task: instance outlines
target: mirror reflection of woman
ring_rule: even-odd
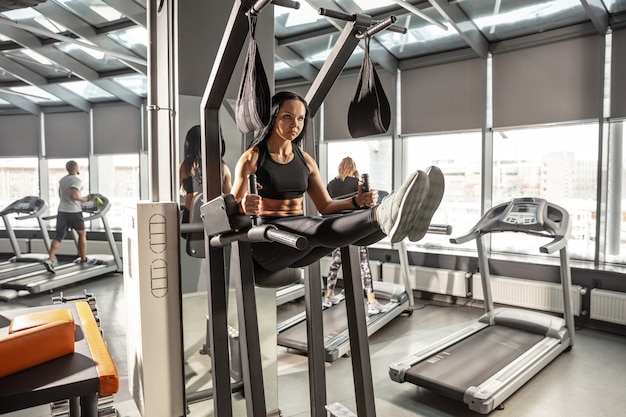
[[[184,205],[181,207],[183,219],[183,223],[189,222],[189,212],[193,198],[198,193],[202,193],[202,174],[201,133],[201,129],[200,125],[195,125],[189,129],[186,135],[184,146],[184,159],[179,165],[179,183],[181,196],[184,197]],[[222,192],[226,194],[231,193],[232,184],[231,173],[228,167],[222,159]],[[220,127],[220,138],[222,143],[221,150],[221,157],[224,158],[225,148],[225,144]]]

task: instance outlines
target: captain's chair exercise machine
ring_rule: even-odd
[[[208,283],[207,287],[209,323],[208,329],[211,350],[214,411],[218,417],[232,416],[232,405],[229,362],[227,311],[225,266],[223,248],[231,244],[231,264],[239,265],[238,271],[231,270],[237,292],[242,368],[247,415],[258,417],[267,415],[263,384],[258,376],[262,374],[261,358],[257,325],[253,276],[255,272],[249,244],[256,241],[273,241],[299,248],[307,244],[306,239],[277,230],[271,225],[253,226],[248,216],[228,215],[236,202],[232,196],[222,195],[219,129],[219,110],[238,58],[248,35],[248,12],[257,13],[270,3],[298,9],[299,3],[287,0],[260,0],[256,2],[237,0],[234,4],[202,101],[201,121],[203,140],[203,192],[208,202],[201,208],[206,232],[205,246],[208,262]],[[376,416],[366,323],[360,275],[352,279],[352,271],[359,275],[359,259],[356,247],[342,248],[342,257],[351,261],[343,263],[355,393],[358,417],[371,417]],[[321,9],[319,14],[347,21],[329,56],[305,97],[312,119],[361,39],[386,29],[404,32],[402,28],[393,27],[395,16],[376,23],[370,16],[359,14],[348,14]],[[308,358],[309,371],[310,415],[317,417],[327,416],[324,348],[323,341],[320,270],[318,261],[304,269],[306,278],[305,293],[309,346]],[[311,155],[315,155],[314,142],[315,136],[313,131],[307,133],[305,148]],[[275,280],[276,286],[285,284],[274,276],[269,276],[265,284]],[[307,213],[314,213],[311,204],[306,204]]]

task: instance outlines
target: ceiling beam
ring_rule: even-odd
[[[146,9],[140,5],[132,1],[126,0],[101,0],[101,1],[122,14],[137,24],[143,27],[147,27],[147,18]]]
[[[111,53],[123,54],[133,58],[133,60],[125,60],[122,58],[118,58],[126,65],[138,72],[143,74],[147,74],[147,64],[136,62],[136,60],[145,60],[134,53],[108,37],[106,33],[100,34],[90,25],[70,12],[53,2],[46,2],[38,5],[36,9],[50,19],[62,25],[76,35],[89,41],[101,48],[103,52],[108,51]]]
[[[278,58],[308,81],[314,81],[319,71],[305,59],[297,54],[291,48],[275,45],[275,56]]]
[[[119,98],[120,100],[137,108],[141,108],[145,104],[144,99],[110,79],[103,78],[93,81],[93,83],[100,88]]]
[[[90,111],[91,105],[88,101],[64,88],[59,85],[48,84],[47,79],[36,73],[24,66],[0,54],[0,68],[1,68],[14,76],[31,85],[37,87],[70,104],[84,111]]]
[[[462,11],[457,4],[448,3],[448,0],[427,0],[440,14],[459,34],[465,41],[475,52],[480,58],[487,58],[489,51],[489,43],[484,37],[475,25]]]
[[[41,107],[31,101],[16,94],[9,93],[0,91],[0,98],[29,113],[37,116],[42,113]],[[0,113],[3,110],[0,106]]]
[[[605,35],[608,29],[609,21],[609,16],[608,12],[605,7],[602,0],[580,0],[581,4],[600,35]]]
[[[381,67],[393,74],[398,69],[398,60],[385,48],[376,39],[374,35],[371,39],[372,44],[379,46],[377,47],[370,47],[370,55],[373,61],[377,62]],[[328,0],[304,0],[313,7],[318,9],[323,8],[327,8],[330,10],[337,10],[345,13],[352,14],[357,12],[363,14],[363,10],[355,3],[351,0],[341,1],[341,8],[338,3],[329,2]],[[332,25],[341,31],[345,25],[343,21],[332,18],[326,17],[326,20]],[[359,43],[359,47],[363,48],[363,44]],[[375,21],[374,17],[371,18]]]
[[[52,45],[42,45],[41,40],[26,30],[11,26],[0,24],[0,33],[14,41],[25,48],[31,49],[56,64],[60,70],[68,72],[68,77],[72,74],[101,88],[121,100],[138,108],[142,106],[143,100],[135,94],[123,88],[112,81],[101,79],[97,71],[95,71]]]

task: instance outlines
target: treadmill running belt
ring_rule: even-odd
[[[341,302],[331,308],[325,309],[322,314],[323,318],[323,323],[325,346],[327,346],[328,341],[336,336],[346,330],[348,326],[346,317],[347,317],[345,302]],[[303,352],[307,352],[307,333],[306,322],[303,322],[282,332],[278,336],[278,345],[294,349]]]
[[[462,402],[464,392],[471,386],[477,386],[514,360],[544,338],[542,335],[504,326],[492,325],[435,354],[411,367],[406,373],[405,380],[419,386],[433,390],[454,399]]]

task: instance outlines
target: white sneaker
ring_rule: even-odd
[[[385,306],[381,304],[376,301],[377,302],[368,302],[367,305],[368,309],[367,311],[368,315],[375,315],[380,313],[384,311],[385,310]]]
[[[43,263],[46,269],[51,273],[56,273],[53,261],[50,259],[48,259],[43,262]]]
[[[411,175],[399,189],[384,197],[377,209],[380,228],[390,239],[393,244],[402,241],[408,234],[411,227],[418,215],[419,209],[428,191],[429,182],[427,174],[423,171],[417,171]]]
[[[339,297],[332,295],[334,296],[325,296],[322,301],[322,306],[325,308],[329,308],[337,304],[341,301]]]
[[[408,239],[413,242],[421,240],[427,232],[432,218],[442,200],[445,188],[445,180],[441,170],[435,166],[431,166],[426,169],[429,181],[428,191],[419,209],[414,223],[411,224],[408,234]]]

